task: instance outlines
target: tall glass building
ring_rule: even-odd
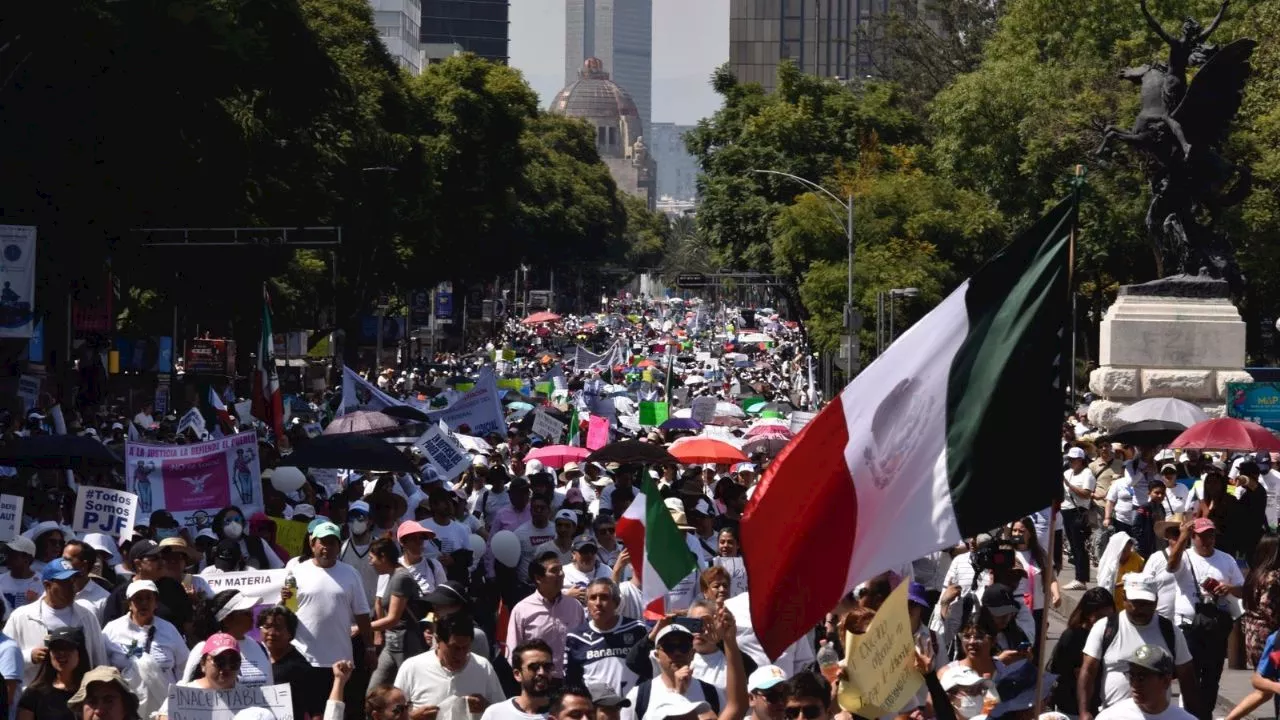
[[[509,26],[508,14],[509,4],[508,0],[422,0],[421,43],[426,44],[457,44],[463,49],[484,58],[505,64],[508,60]]]
[[[644,129],[651,127],[652,89],[652,0],[566,0],[565,84],[575,82],[587,58],[598,58],[614,83],[626,90],[636,103]]]

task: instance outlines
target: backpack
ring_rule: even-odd
[[[637,700],[635,710],[635,717],[639,720],[643,720],[648,709],[652,687],[653,680],[648,680],[639,685],[637,691]],[[713,712],[718,716],[720,712],[719,696],[716,687],[702,680],[695,680],[701,687],[704,698]]]
[[[1108,618],[1105,625],[1099,655],[1099,669],[1095,682],[1094,700],[1090,709],[1094,714],[1100,708],[1104,692],[1104,682],[1106,673],[1104,660],[1106,652],[1118,634],[1119,612]],[[1176,654],[1176,640],[1173,622],[1157,614],[1156,618],[1161,635],[1171,656]]]

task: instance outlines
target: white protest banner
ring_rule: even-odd
[[[283,569],[274,570],[252,570],[211,574],[204,577],[215,594],[223,590],[234,589],[249,597],[257,600],[259,604],[276,604],[279,600],[280,594],[287,571]]]
[[[116,537],[130,537],[135,524],[138,505],[138,497],[131,493],[99,487],[93,487],[81,485],[78,490],[73,523],[73,530],[81,537],[89,533],[101,533]]]
[[[0,496],[0,541],[8,541],[14,539],[20,532],[23,512],[24,498],[21,496],[4,494]]]
[[[170,686],[166,707],[168,720],[232,720],[239,711],[249,708],[266,708],[276,720],[294,720],[291,688],[288,683],[268,686],[251,687],[238,685],[227,690],[209,690],[179,685]]]
[[[790,422],[789,429],[794,434],[798,434],[802,428],[810,422],[818,414],[814,412],[794,411],[790,416]]]
[[[531,429],[532,434],[540,436],[549,443],[553,444],[558,442],[561,438],[565,429],[566,424],[552,417],[540,408],[535,414],[532,424]]]
[[[442,410],[427,413],[430,419],[443,421],[453,431],[475,436],[483,436],[490,433],[506,434],[506,425],[498,393],[496,375],[487,368],[482,371],[473,388]]]
[[[25,374],[20,376],[18,386],[17,395],[23,400],[24,406],[24,410],[28,411],[35,406],[39,395],[41,385],[41,381],[40,377]]]
[[[236,505],[248,516],[263,509],[256,433],[246,432],[206,442],[184,445],[165,445],[127,442],[125,447],[126,489],[138,497],[138,514],[147,518],[154,509],[165,508],[182,524],[192,529],[192,534],[210,526],[214,514],[228,505]]]
[[[381,391],[377,386],[363,379],[350,368],[344,366],[343,372],[341,413],[351,412],[359,410],[371,410],[375,411],[395,406],[400,406],[405,404]]]
[[[34,294],[34,281],[36,262],[36,226],[0,225],[0,338],[31,338],[33,326]]]
[[[198,436],[202,436],[207,432],[205,420],[198,408],[193,407],[180,418],[176,431],[180,434],[189,429],[193,430]]]
[[[691,418],[704,425],[708,425],[714,420],[717,403],[716,397],[698,397],[693,400],[691,407]]]
[[[444,431],[438,426],[431,426],[414,444],[445,479],[450,480],[462,474],[470,464],[470,456],[452,436],[452,434]]]
[[[251,424],[253,420],[252,415],[252,400],[248,400],[236,403],[233,406],[239,424]]]

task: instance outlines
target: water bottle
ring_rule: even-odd
[[[299,599],[297,582],[291,570],[286,573],[284,584],[284,588],[287,592],[287,597],[283,605],[295,614],[297,612]]]
[[[822,674],[826,678],[828,682],[834,685],[837,681],[840,674],[839,657],[837,653],[828,641],[823,641],[822,645],[818,651],[816,656],[816,660]]]

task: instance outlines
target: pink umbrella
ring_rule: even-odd
[[[536,459],[546,466],[559,469],[569,462],[582,462],[592,452],[585,448],[563,445],[553,445],[534,449],[525,456],[525,462]]]
[[[784,435],[789,438],[793,436],[787,424],[771,423],[761,423],[750,428],[744,436],[749,439],[768,434],[779,434]]]
[[[561,315],[548,311],[542,311],[530,315],[522,320],[522,324],[531,325],[557,321],[561,319]]]

